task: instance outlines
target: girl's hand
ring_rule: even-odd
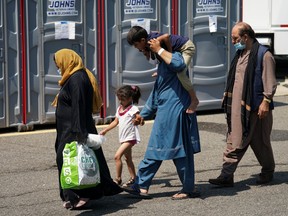
[[[143,126],[145,123],[143,116],[142,118],[141,116],[138,112],[136,115],[135,113],[135,116],[132,121],[134,125],[139,125]]]
[[[103,136],[107,133],[105,132],[107,131],[103,130],[99,132],[99,135],[103,135]]]

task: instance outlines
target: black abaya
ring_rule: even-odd
[[[81,70],[73,74],[63,85],[58,96],[56,112],[56,123],[57,135],[55,144],[55,148],[57,156],[56,159],[59,177],[60,196],[63,201],[69,201],[73,204],[78,202],[79,198],[99,199],[103,196],[115,195],[123,191],[117,184],[115,184],[112,180],[108,166],[102,150],[101,148],[95,151],[99,164],[101,179],[101,183],[95,187],[84,189],[68,189],[62,190],[60,184],[60,176],[63,160],[62,152],[66,143],[69,143],[75,140],[78,141],[83,141],[89,133],[97,134],[97,132],[94,121],[92,117],[92,107],[93,89],[89,79],[85,71]]]

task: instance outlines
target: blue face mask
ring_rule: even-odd
[[[234,45],[235,49],[238,50],[244,50],[246,48],[246,44],[243,43],[242,45],[241,41],[235,44]]]

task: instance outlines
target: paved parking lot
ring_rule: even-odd
[[[31,215],[39,216],[76,215],[166,215],[211,215],[215,216],[226,215],[264,215],[283,216],[288,214],[287,198],[288,194],[288,134],[287,127],[288,117],[287,113],[288,107],[288,96],[279,93],[275,98],[276,107],[274,113],[274,123],[272,135],[272,141],[276,163],[275,178],[272,184],[265,186],[256,186],[255,177],[260,171],[260,167],[250,148],[246,153],[235,174],[235,187],[223,189],[211,186],[207,181],[211,178],[218,176],[220,171],[222,160],[222,152],[225,145],[224,141],[226,128],[224,115],[218,112],[210,113],[198,113],[198,120],[201,140],[202,152],[195,156],[196,184],[201,193],[200,198],[175,201],[170,199],[173,194],[180,190],[180,184],[174,166],[171,161],[164,161],[151,186],[150,193],[153,199],[149,200],[140,200],[124,192],[112,197],[107,197],[91,202],[91,209],[83,211],[70,211],[62,208],[62,203],[58,195],[57,171],[55,164],[54,142],[55,136],[55,129],[43,130],[21,133],[8,133],[0,134],[0,183],[0,215],[18,216]],[[118,147],[117,130],[107,134],[107,141],[102,145],[112,176],[114,176],[115,170],[113,155]],[[153,121],[146,123],[140,130],[142,142],[133,148],[133,155],[136,167],[143,157]],[[127,169],[124,165],[123,174],[124,182],[128,177]],[[99,132],[104,126],[97,126]]]

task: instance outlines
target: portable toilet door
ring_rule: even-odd
[[[198,110],[212,110],[221,108],[222,99],[226,82],[226,79],[229,68],[230,62],[235,52],[234,48],[230,49],[231,43],[230,37],[232,27],[236,22],[240,20],[241,10],[240,11],[241,1],[239,0],[216,0],[212,1],[202,0],[190,0],[186,1],[179,1],[178,9],[178,13],[175,17],[179,17],[177,30],[178,29],[180,35],[188,35],[197,48],[193,60],[189,69],[190,77],[200,103],[199,102]]]
[[[4,60],[5,62],[4,55],[5,46],[4,31],[4,17],[6,17],[4,14],[4,1],[1,1],[0,4],[0,47],[0,128],[4,128],[6,125],[6,107],[5,109],[6,103],[6,95],[5,97],[6,92],[4,83],[5,79],[4,75],[5,71],[5,67]]]
[[[55,123],[55,108],[51,104],[59,91],[60,87],[57,82],[62,78],[58,73],[54,60],[54,53],[63,48],[72,49],[82,57],[84,65],[94,74],[99,82],[97,67],[97,23],[96,19],[97,9],[97,1],[91,0],[56,1],[56,0],[43,1],[26,0],[27,37],[27,71],[28,75],[27,82],[27,121],[31,124]]]
[[[2,0],[0,3],[0,128],[4,128],[17,126],[22,124],[22,112],[23,108],[22,97],[25,93],[22,88],[21,60],[20,35],[20,21],[18,11],[21,11],[20,2],[16,0]]]
[[[157,66],[149,63],[146,59],[143,54],[133,47],[128,44],[127,39],[127,34],[131,27],[135,25],[139,25],[145,28],[149,34],[152,31],[157,31],[165,33],[171,33],[171,0],[152,1],[150,0],[139,1],[127,0],[123,1],[107,0],[105,3],[105,25],[106,47],[105,60],[106,64],[105,68],[106,80],[106,91],[104,96],[105,101],[104,105],[106,121],[109,122],[110,119],[114,117],[118,105],[118,101],[115,95],[115,90],[122,85],[136,85],[140,87],[142,95],[138,104],[140,108],[143,106],[149,95],[153,87],[155,80],[155,78],[151,76],[157,70]]]

